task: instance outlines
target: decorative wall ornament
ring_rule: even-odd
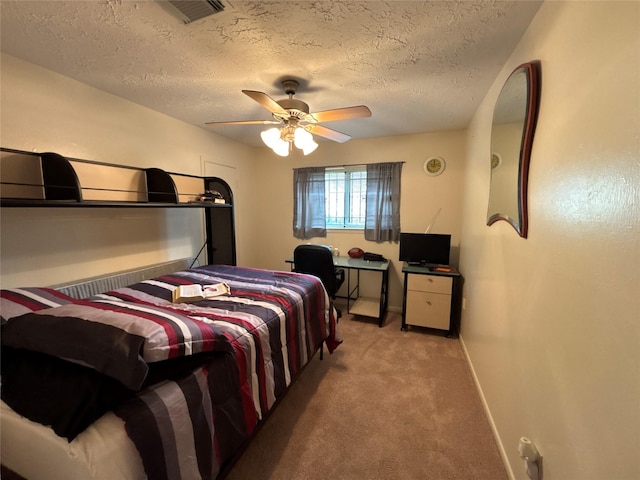
[[[441,174],[445,170],[446,166],[445,160],[441,157],[431,157],[425,161],[423,168],[426,174],[430,176],[437,176]]]
[[[502,163],[502,158],[500,154],[496,152],[492,152],[491,157],[491,166],[492,170],[493,170],[499,167]]]

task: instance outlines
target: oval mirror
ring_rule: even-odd
[[[526,238],[528,225],[527,206],[527,184],[530,155],[537,118],[539,101],[540,67],[538,62],[531,62],[518,66],[506,81],[496,102],[492,123],[491,138],[491,172],[490,191],[487,218],[487,226],[499,220],[504,220],[511,224],[521,237]]]

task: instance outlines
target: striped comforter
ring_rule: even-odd
[[[112,381],[132,393],[110,408],[125,421],[127,432],[139,450],[149,479],[199,478],[212,480],[251,435],[256,426],[324,341],[331,352],[341,341],[336,333],[335,312],[320,281],[314,277],[294,273],[225,266],[207,266],[170,274],[83,300],[76,300],[8,319],[2,329],[2,344],[10,350],[33,352]],[[172,289],[181,284],[212,284],[227,282],[231,295],[189,303],[173,304],[171,300]],[[11,402],[12,392],[2,397],[20,414],[18,401]],[[3,391],[7,388],[3,369]]]

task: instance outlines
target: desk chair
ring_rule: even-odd
[[[294,272],[310,274],[320,278],[330,298],[334,300],[340,287],[344,282],[345,278],[344,269],[334,267],[332,251],[328,247],[321,245],[298,245],[294,251]],[[340,318],[341,312],[337,308],[338,318]]]

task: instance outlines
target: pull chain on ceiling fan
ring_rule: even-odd
[[[341,132],[319,125],[320,123],[357,118],[364,118],[372,116],[368,107],[362,105],[309,113],[309,106],[304,102],[293,98],[299,85],[297,80],[284,80],[282,84],[284,91],[290,97],[277,101],[273,100],[267,93],[243,89],[242,92],[271,112],[274,120],[257,120],[214,122],[207,122],[206,125],[250,125],[254,124],[269,125],[281,125],[262,132],[261,137],[264,143],[280,156],[287,156],[294,146],[302,150],[305,156],[314,151],[318,145],[313,139],[313,134],[341,143],[345,142],[352,137]]]

